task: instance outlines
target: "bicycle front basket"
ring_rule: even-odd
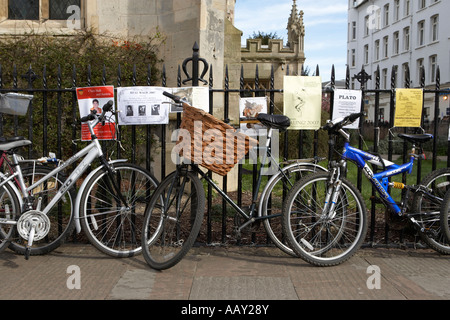
[[[177,143],[181,148],[180,156],[189,159],[194,163],[199,164],[205,168],[224,177],[249,151],[252,146],[258,146],[258,141],[248,136],[238,132],[231,126],[203,111],[194,107],[184,105],[183,118],[180,128],[188,131],[190,140],[186,141],[179,139]],[[189,154],[183,154],[182,150],[187,150]],[[200,138],[195,139],[196,135]]]
[[[33,95],[28,95],[16,93],[7,93],[5,94],[0,94],[0,113],[4,113],[14,115],[23,116],[27,114],[28,108],[32,99],[33,99]]]

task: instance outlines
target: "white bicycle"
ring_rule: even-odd
[[[91,243],[102,252],[115,257],[129,257],[141,252],[141,230],[146,206],[158,184],[157,180],[145,169],[122,160],[108,161],[94,132],[95,127],[114,115],[113,102],[111,101],[104,105],[101,116],[93,112],[80,120],[88,124],[92,139],[88,145],[68,160],[64,162],[55,159],[56,169],[42,165],[39,160],[24,160],[15,152],[18,148],[31,145],[31,141],[18,137],[8,140],[0,141],[0,151],[3,152],[2,161],[6,160],[9,172],[0,174],[0,250],[4,250],[8,246],[15,251],[24,254],[27,260],[31,255],[46,254],[61,245],[74,229],[79,233],[83,230]],[[90,172],[76,194],[76,183],[93,163],[98,158],[101,164]],[[80,159],[83,159],[67,177],[64,172]],[[27,167],[23,166],[32,163]]]

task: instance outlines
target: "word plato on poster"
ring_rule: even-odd
[[[240,98],[240,132],[247,135],[252,136],[266,135],[266,127],[264,126],[256,119],[260,113],[267,113],[267,97],[258,97],[254,98]]]
[[[183,108],[173,104],[172,100],[163,95],[164,90],[165,91],[180,97],[189,103],[189,104],[206,111],[209,111],[209,89],[205,87],[193,88],[173,88],[144,86],[142,87],[123,87],[117,89],[117,93],[119,116],[119,125],[161,125],[169,123],[169,114],[182,112]]]
[[[396,102],[394,123],[394,127],[421,127],[422,116],[423,108],[423,89],[396,89]]]
[[[358,113],[361,111],[362,93],[360,90],[353,90],[335,89],[334,99],[332,120],[342,118],[354,113]],[[346,129],[359,129],[359,119],[352,124],[345,126]]]
[[[290,130],[319,130],[321,123],[322,89],[321,77],[288,76],[284,76],[284,115],[290,118],[291,122]]]
[[[81,118],[87,116],[94,111],[100,115],[103,111],[102,109],[104,105],[110,101],[114,101],[114,86],[99,86],[95,87],[77,88],[76,91],[79,109]],[[95,134],[99,140],[114,140],[116,136],[116,132],[115,121],[110,111],[105,114],[106,118],[106,121],[97,125],[94,129]],[[82,123],[81,136],[82,141],[91,141],[91,136],[87,123]]]

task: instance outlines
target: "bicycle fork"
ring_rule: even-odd
[[[335,211],[336,207],[336,203],[342,186],[342,181],[340,178],[340,171],[338,167],[334,168],[333,167],[333,171],[331,175],[330,180],[328,183],[327,193],[326,193],[324,206],[322,216],[324,218],[326,217],[327,220],[331,220],[335,217],[336,213]]]

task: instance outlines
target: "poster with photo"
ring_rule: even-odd
[[[332,120],[342,118],[354,113],[358,113],[361,111],[362,95],[362,90],[355,90],[335,89],[334,100]],[[350,129],[359,129],[360,118],[352,124],[346,126],[343,128]]]
[[[114,101],[114,86],[99,86],[97,87],[76,88],[76,92],[80,114],[80,118],[85,117],[95,110],[98,114],[102,114],[102,107],[111,100]],[[98,124],[94,129],[95,134],[99,140],[114,140],[116,136],[116,129],[114,119],[109,111],[106,115],[107,121],[103,124]],[[81,137],[82,141],[91,141],[91,136],[87,123],[82,123]]]
[[[284,76],[284,115],[290,118],[291,122],[290,130],[319,130],[321,123],[322,91],[321,77],[291,76]]]
[[[158,87],[147,87],[125,87],[117,88],[118,112],[119,110],[118,117],[119,125],[138,125],[161,124],[169,124],[169,104],[163,104],[166,98],[162,95],[166,88]]]
[[[251,97],[247,98],[240,98],[240,127],[241,133],[251,136],[266,135],[266,127],[261,124],[258,120],[254,120],[256,119],[260,113],[267,113],[268,108],[267,97],[258,97],[254,98]]]
[[[171,104],[172,100],[162,94],[165,91],[178,96],[186,100],[189,104],[205,111],[209,113],[209,88],[203,87],[175,88],[143,86],[141,87],[122,87],[117,89],[117,95],[119,115],[119,125],[132,125],[169,124],[169,113],[181,113],[184,109]]]
[[[186,100],[190,105],[194,107],[202,110],[209,113],[209,88],[205,87],[187,87],[183,88],[164,88],[169,92]],[[172,105],[171,112],[174,113],[178,113],[183,111],[182,108],[177,108]]]

